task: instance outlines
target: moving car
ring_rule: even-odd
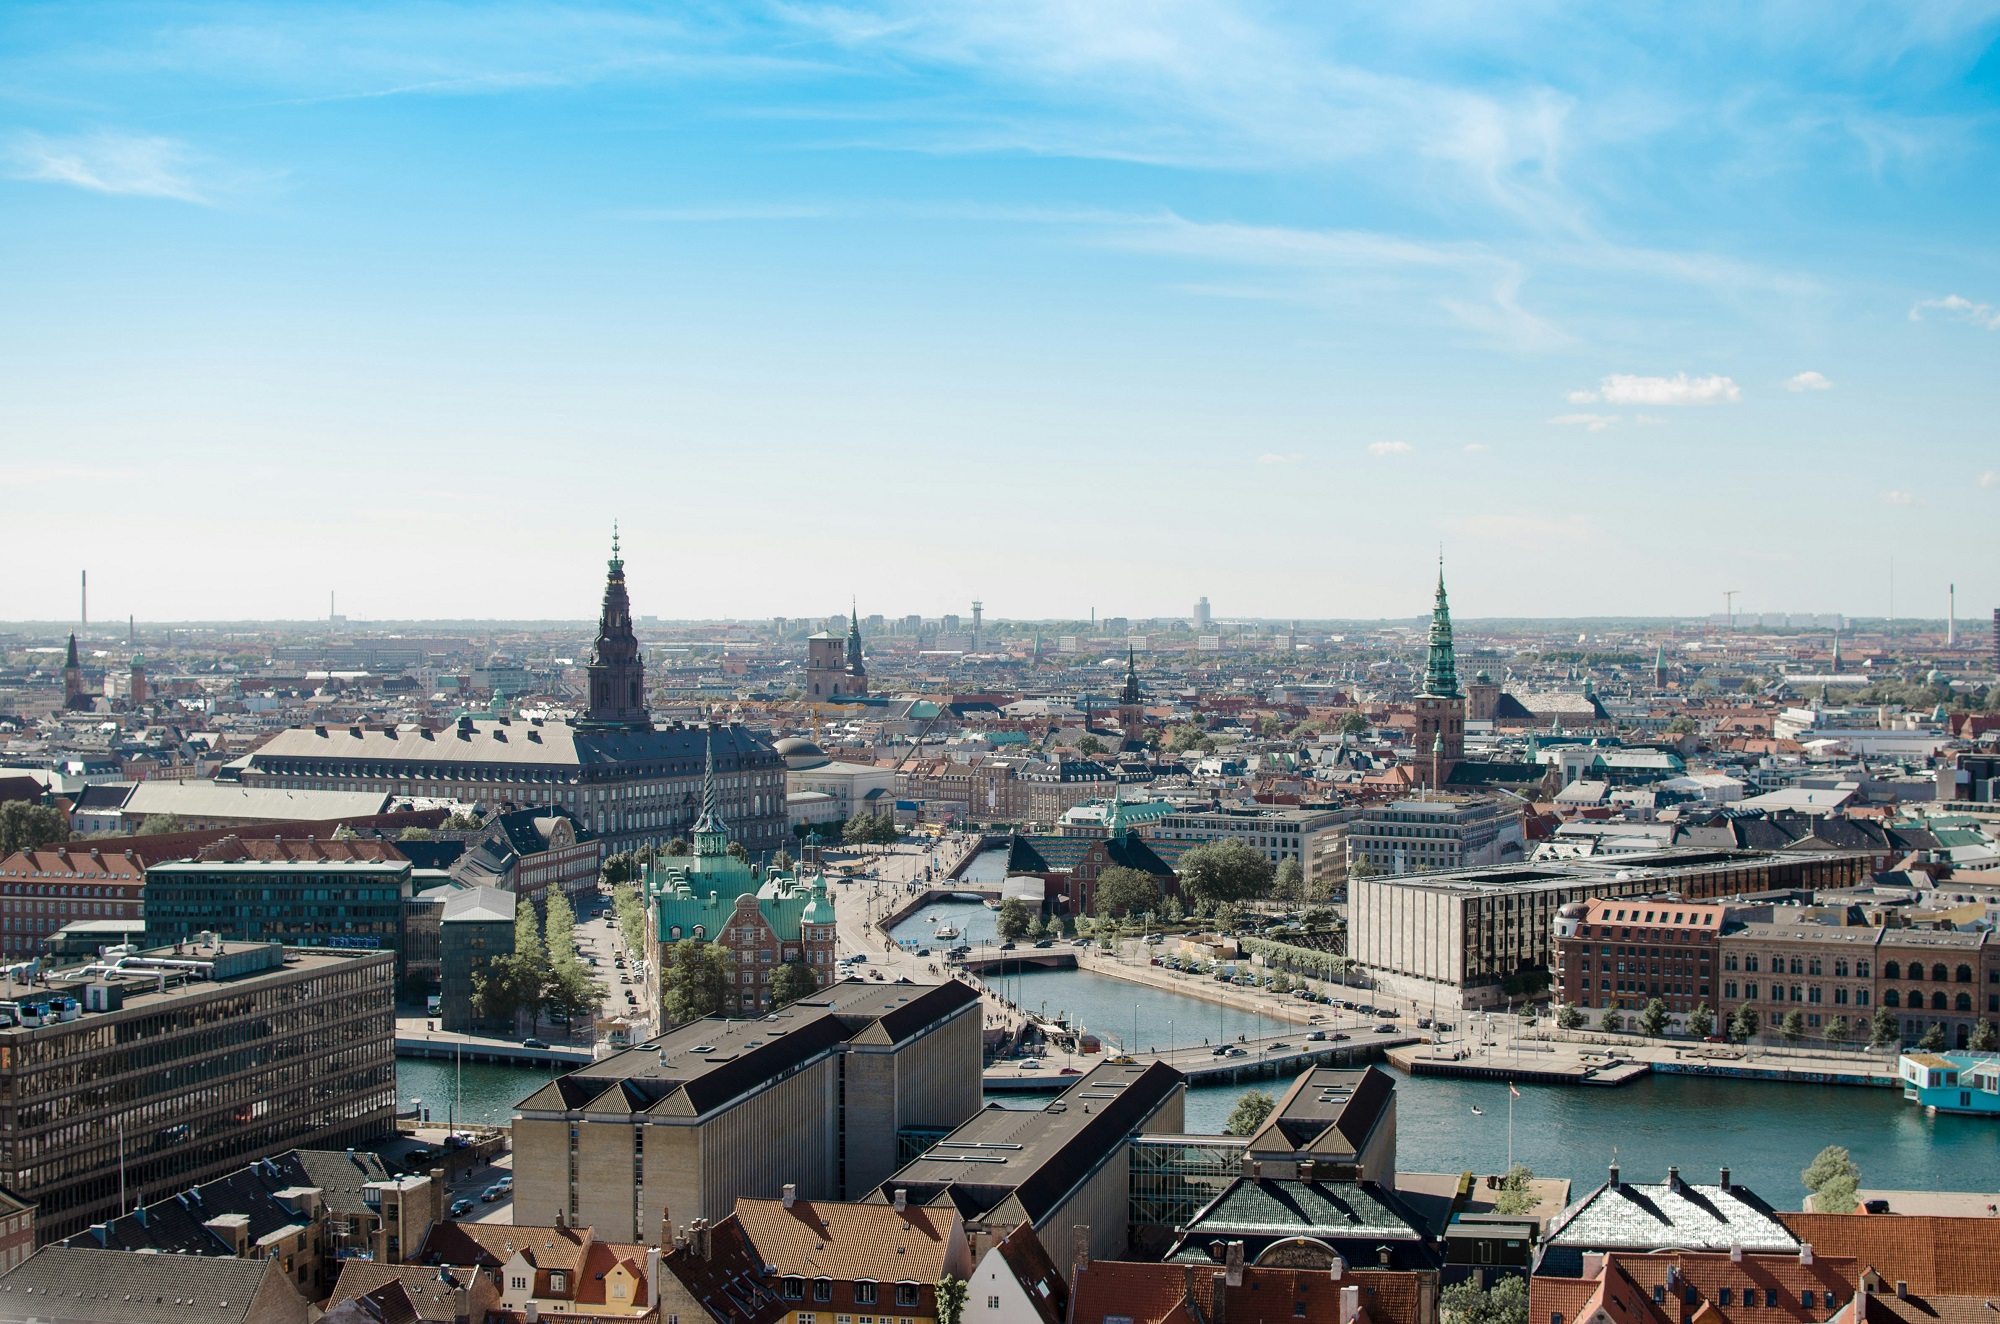
[[[529,1037],[522,1041],[522,1047],[529,1049],[547,1049],[549,1046],[546,1042],[538,1038]]]
[[[468,1198],[459,1198],[452,1203],[449,1208],[449,1215],[454,1218],[461,1218],[471,1213],[474,1208],[473,1202]]]

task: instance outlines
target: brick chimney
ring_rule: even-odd
[[[1091,1264],[1091,1230],[1088,1224],[1072,1224],[1072,1281]]]

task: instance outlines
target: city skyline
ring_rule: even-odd
[[[1988,224],[1995,185],[1993,10],[1533,11],[1464,19],[1452,5],[1302,18],[1261,6],[929,8],[885,3],[658,14],[623,7],[276,11],[246,5],[17,8],[1,19],[0,227],[11,308],[0,380],[5,495],[29,564],[6,615],[67,620],[83,560],[106,618],[311,619],[334,588],[356,620],[584,614],[614,515],[623,518],[638,610],[670,619],[755,618],[798,609],[797,565],[832,554],[930,616],[983,597],[1001,618],[1080,619],[1116,585],[1121,615],[1182,616],[1198,593],[1262,619],[1406,619],[1422,602],[1439,540],[1469,617],[1710,616],[1735,589],[1739,611],[1892,612],[1939,617],[1948,581],[1974,621],[1999,601],[2000,453],[1990,417],[2000,271]],[[83,557],[74,510],[94,510]]]

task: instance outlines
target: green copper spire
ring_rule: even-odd
[[[713,730],[712,725],[706,733],[705,766],[703,782],[701,813],[693,828],[696,857],[712,857],[726,855],[728,850],[728,831],[717,811]]]
[[[1440,558],[1439,577],[1429,635],[1429,650],[1422,696],[1426,697],[1461,698],[1458,685],[1451,623]]]

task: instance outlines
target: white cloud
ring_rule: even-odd
[[[59,138],[24,132],[11,140],[5,154],[14,178],[67,184],[100,193],[159,197],[204,204],[210,201],[189,175],[193,156],[184,144],[165,138],[106,133]]]
[[[1619,421],[1619,416],[1590,413],[1577,413],[1554,416],[1547,421],[1552,424],[1568,426],[1581,426],[1592,432],[1602,432]]]
[[[1818,371],[1809,370],[1796,374],[1784,383],[1786,390],[1793,392],[1819,391],[1831,389],[1834,383]]]
[[[1267,453],[1260,455],[1257,462],[1261,465],[1285,465],[1299,462],[1304,459],[1303,453],[1295,452],[1289,453]]]
[[[1978,484],[1983,488],[2000,488],[2000,471],[1990,470],[1981,474],[1978,478]]]
[[[1941,298],[1920,300],[1909,311],[1909,321],[1920,321],[1924,310],[1929,309],[1945,313],[1957,320],[1966,321],[1990,330],[2000,329],[2000,311],[1990,304],[1974,302],[1956,294]]]
[[[1884,504],[1899,507],[1914,507],[1922,504],[1914,494],[1907,491],[1895,489],[1890,489],[1882,492],[1881,499]]]
[[[1684,372],[1672,377],[1615,374],[1604,377],[1596,390],[1581,390],[1568,392],[1568,400],[1575,404],[1598,402],[1627,405],[1666,406],[1699,405],[1740,402],[1741,390],[1731,378],[1719,375],[1691,378]]]
[[[1463,448],[1466,453],[1480,454],[1490,452],[1491,448],[1487,443],[1467,443]]]
[[[1415,448],[1407,442],[1399,441],[1381,441],[1369,444],[1368,449],[1370,453],[1378,456],[1405,455],[1413,453]]]

